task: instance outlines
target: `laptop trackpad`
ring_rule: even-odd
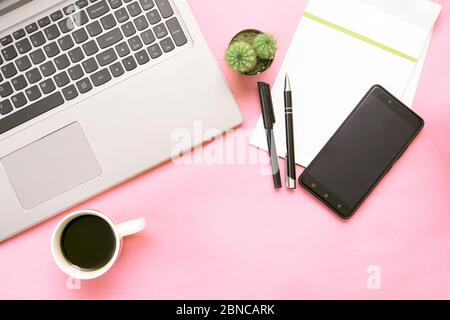
[[[102,174],[102,169],[79,123],[75,122],[4,157],[0,160],[19,199],[24,209],[29,210],[82,184]]]

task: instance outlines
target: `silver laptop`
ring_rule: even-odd
[[[0,242],[90,197],[163,162],[241,123],[242,117],[231,93],[185,0],[0,0]],[[200,122],[204,132],[202,136],[193,133],[195,124]],[[180,140],[180,133],[191,135]],[[177,181],[170,182],[176,187]]]

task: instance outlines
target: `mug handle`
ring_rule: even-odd
[[[132,235],[141,231],[145,229],[146,225],[145,219],[144,218],[140,218],[138,219],[131,220],[118,224],[117,226],[119,233],[122,238],[128,236]]]

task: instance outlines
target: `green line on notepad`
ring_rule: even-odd
[[[310,13],[305,11],[304,16],[312,20],[322,24],[336,30],[346,34],[350,36],[365,42],[381,49],[389,52],[403,58],[416,63],[418,60],[415,58],[397,50],[357,33],[338,25],[314,15]]]

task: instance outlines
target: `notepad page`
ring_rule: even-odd
[[[412,23],[410,14],[406,20],[359,0],[310,0],[286,56],[272,90],[276,121],[275,134],[276,145],[280,155],[285,155],[285,135],[283,94],[285,73],[289,72],[293,98],[294,133],[296,160],[300,165],[307,166],[346,118],[370,87],[375,84],[380,84],[401,99],[413,75],[417,64],[431,31],[432,23],[423,23],[435,20],[440,10],[439,6],[427,0],[413,1],[421,4],[429,4],[429,10],[424,10],[425,14],[434,16],[426,19],[415,13],[419,23]],[[260,119],[251,140],[252,144],[267,150],[264,128]]]

